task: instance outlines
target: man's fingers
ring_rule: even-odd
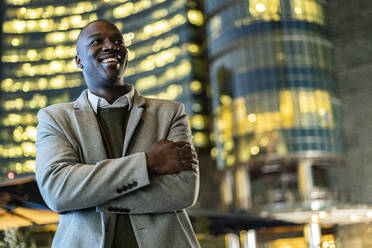
[[[191,145],[187,142],[180,141],[182,142],[174,142],[174,144],[175,144],[177,148],[182,148],[187,147],[191,148]]]
[[[197,166],[196,162],[184,162],[183,165],[184,165],[186,170],[191,170],[195,172],[197,172]]]
[[[178,153],[179,158],[182,162],[184,160],[186,161],[197,160],[197,156],[196,152],[195,152],[191,150],[187,151],[183,150],[178,150],[177,155]]]

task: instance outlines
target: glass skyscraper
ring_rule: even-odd
[[[1,59],[0,126],[0,168],[1,179],[12,178],[17,175],[34,171],[36,128],[37,122],[36,113],[41,108],[56,103],[75,100],[85,87],[81,72],[74,66],[74,58],[76,54],[75,42],[81,28],[91,21],[98,19],[106,19],[115,23],[123,33],[124,40],[129,52],[129,65],[125,77],[126,82],[132,83],[143,95],[174,100],[184,103],[193,129],[195,145],[202,151],[209,148],[208,102],[206,82],[207,70],[204,61],[204,53],[202,29],[204,18],[198,1],[174,0],[143,0],[133,1],[119,0],[70,1],[16,0],[5,0],[1,9],[3,18],[2,29]]]
[[[330,189],[329,167],[339,165],[342,160],[342,144],[340,106],[339,100],[336,94],[332,71],[332,46],[327,37],[323,1],[311,0],[242,0],[238,1],[216,0],[206,0],[208,51],[210,62],[210,76],[213,100],[214,129],[215,148],[211,151],[217,160],[217,167],[224,172],[221,188],[225,209],[264,209],[272,211],[300,208],[316,210],[332,203],[337,194]]]

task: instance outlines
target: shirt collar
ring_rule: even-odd
[[[134,88],[131,84],[130,86],[130,90],[127,94],[123,95],[117,99],[111,104],[109,103],[103,98],[97,96],[90,91],[88,89],[88,100],[95,113],[96,115],[97,113],[97,109],[100,108],[112,108],[116,107],[116,108],[128,106],[128,110],[130,110],[133,104],[134,92]]]

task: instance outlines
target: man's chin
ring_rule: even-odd
[[[120,75],[107,75],[105,78],[105,82],[106,86],[111,87],[123,85],[124,83],[123,79],[118,76]]]

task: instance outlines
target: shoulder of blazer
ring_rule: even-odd
[[[159,99],[153,98],[145,97],[146,103],[146,108],[156,108],[154,109],[160,108],[163,110],[172,110],[176,111],[180,108],[182,104],[178,102],[170,100]]]
[[[66,116],[70,116],[73,111],[75,110],[82,109],[86,108],[90,106],[87,99],[86,94],[87,96],[87,90],[84,90],[79,97],[79,98],[74,101],[70,102],[54,104],[44,108],[39,111],[43,112],[43,111],[56,118],[64,117]]]
[[[62,117],[70,116],[71,113],[74,109],[73,104],[74,106],[74,102],[70,102],[66,103],[60,103],[48,106],[39,110],[38,116],[41,116],[41,112],[43,112],[49,115],[55,119],[58,119]]]

